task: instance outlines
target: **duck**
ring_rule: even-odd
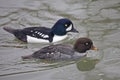
[[[98,50],[93,44],[92,40],[88,38],[84,37],[80,37],[82,38],[77,39],[74,45],[75,46],[73,46],[69,44],[57,44],[51,45],[44,47],[39,50],[34,52],[33,54],[26,56],[22,56],[22,59],[34,59],[49,60],[74,60],[79,59],[86,56],[87,54],[86,52],[89,50],[93,50],[97,51]]]
[[[3,27],[4,30],[12,34],[19,40],[24,41],[22,42],[33,43],[44,43],[42,42],[48,43],[57,42],[62,40],[68,37],[67,33],[70,32],[78,33],[79,32],[75,29],[73,24],[71,20],[66,18],[61,18],[63,19],[60,19],[54,24],[52,28],[42,27],[29,27],[22,29],[15,29],[8,27]]]

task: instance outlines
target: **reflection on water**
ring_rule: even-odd
[[[81,60],[76,63],[77,67],[80,71],[89,71],[95,68],[95,66],[99,61],[100,60],[96,59],[85,58]]]
[[[119,70],[120,64],[120,36],[119,38],[120,32],[120,0],[62,0],[58,1],[54,0],[47,1],[43,0],[0,0],[0,76],[0,80],[22,80],[31,80],[65,80],[119,80],[120,78],[120,68]],[[71,32],[69,39],[59,43],[69,43],[73,44],[74,41],[79,37],[88,37],[92,39],[99,50],[97,56],[93,56],[94,58],[83,60],[77,61],[79,62],[73,61],[59,62],[51,63],[47,63],[43,61],[29,60],[25,61],[21,59],[21,56],[32,54],[34,51],[38,50],[42,47],[49,45],[47,44],[29,44],[23,43],[17,40],[11,35],[6,32],[2,29],[5,26],[17,28],[22,28],[34,26],[41,26],[52,27],[55,22],[59,19],[65,17],[67,17],[73,21],[75,27],[77,28],[80,33],[78,34],[72,34]],[[97,53],[95,52],[91,52],[92,54]],[[96,65],[96,63],[98,59],[98,63]]]

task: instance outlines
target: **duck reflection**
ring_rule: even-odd
[[[101,60],[97,59],[93,59],[85,57],[86,58],[83,58],[77,61],[76,64],[78,70],[83,71],[89,71],[95,68],[96,64]]]

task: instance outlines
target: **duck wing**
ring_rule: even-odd
[[[8,27],[4,27],[3,29],[12,34],[17,38],[22,41],[27,42],[27,36],[36,37],[34,38],[48,39],[49,38],[48,34],[49,34],[51,29],[50,28],[42,27],[30,27],[22,29],[15,29]]]
[[[57,59],[57,60],[71,58],[74,53],[74,51],[72,47],[73,46],[62,44],[58,44],[56,45],[51,45],[43,48],[39,50],[32,54],[33,59],[34,58],[43,59],[54,59],[52,60]]]
[[[30,27],[28,28],[24,28],[22,31],[24,34],[29,36],[38,38],[47,39],[48,38],[48,34],[49,34],[51,29],[50,28],[42,27]],[[45,36],[46,36],[46,37],[45,38]]]

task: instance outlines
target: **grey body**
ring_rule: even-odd
[[[76,52],[71,45],[65,44],[59,44],[55,45],[51,45],[43,48],[33,53],[32,55],[22,57],[25,59],[26,58],[34,58],[41,59],[56,60],[69,60],[70,58],[70,60],[74,59],[78,59],[86,55],[86,54]]]
[[[80,58],[85,56],[87,55],[86,51],[91,50],[96,50],[96,49],[93,44],[92,40],[88,38],[81,38],[77,39],[74,45],[75,46],[72,46],[68,44],[61,44],[51,45],[44,47],[39,50],[35,52],[31,55],[27,56],[23,56],[22,58],[24,59],[35,58],[39,59],[54,60],[69,60],[69,59],[71,60],[76,59],[80,59]]]

